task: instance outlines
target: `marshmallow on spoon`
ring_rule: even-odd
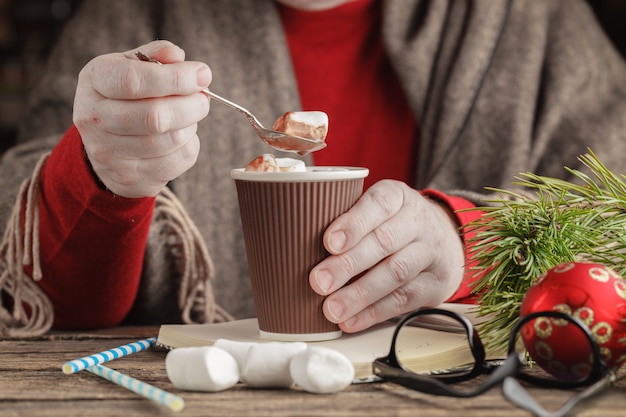
[[[248,351],[243,368],[241,371],[241,381],[251,387],[267,388],[274,387],[291,387],[293,384],[289,368],[292,357],[298,353],[307,349],[307,344],[303,342],[269,342],[254,344]]]
[[[328,132],[328,117],[326,113],[319,111],[302,111],[298,112],[289,112],[285,113],[273,123],[272,130],[273,130],[300,137],[310,139],[319,139],[324,140]]]
[[[290,365],[290,373],[292,378],[296,385],[309,392],[322,394],[339,392],[349,386],[353,380],[355,375],[354,367],[346,356],[335,350],[323,347],[310,346],[307,350],[302,351],[296,354],[292,359]]]
[[[238,383],[240,378],[240,372],[239,367],[234,357],[224,350],[213,346],[195,347],[177,348],[169,352],[166,358],[166,371],[169,379],[175,387],[183,390],[215,392],[230,388]]]

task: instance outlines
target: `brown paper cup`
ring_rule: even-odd
[[[324,317],[322,310],[323,297],[312,291],[309,282],[309,271],[328,255],[323,246],[322,237],[325,230],[332,221],[351,207],[362,194],[363,181],[370,171],[363,168],[341,167],[308,167],[306,172],[247,172],[242,169],[231,170],[231,175],[235,180],[254,300],[261,338],[286,341],[314,341],[334,339],[341,336],[341,331],[337,325],[330,322]]]

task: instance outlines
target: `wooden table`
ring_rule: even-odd
[[[155,327],[132,328],[128,327],[85,333],[54,332],[35,340],[0,340],[0,416],[48,416],[63,417],[112,416],[119,417],[152,416],[311,416],[335,417],[348,416],[418,416],[505,417],[526,416],[530,414],[508,403],[497,388],[477,398],[459,399],[433,396],[416,392],[388,383],[376,383],[353,385],[339,393],[331,395],[315,395],[293,389],[251,389],[241,385],[219,393],[202,393],[186,392],[175,389],[167,378],[164,361],[167,351],[155,348],[110,362],[107,366],[185,398],[185,408],[177,413],[128,391],[86,371],[70,375],[63,374],[60,367],[64,362],[158,334]],[[577,415],[603,417],[626,416],[626,381],[622,380],[618,384],[583,407]],[[558,406],[571,396],[571,392],[556,390],[530,388],[531,392],[542,404]]]

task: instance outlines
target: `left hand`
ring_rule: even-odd
[[[434,306],[443,302],[453,294],[461,283],[464,273],[464,247],[456,224],[449,210],[438,203],[424,197],[417,191],[398,181],[383,180],[370,187],[350,210],[339,217],[328,227],[323,236],[324,244],[331,255],[314,267],[309,276],[310,285],[319,295],[327,295],[322,310],[329,321],[337,323],[344,332],[358,332],[380,322],[423,306]],[[347,285],[352,278],[359,276]]]

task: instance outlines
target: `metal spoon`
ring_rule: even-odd
[[[244,114],[260,138],[266,143],[275,149],[288,152],[293,152],[302,155],[325,148],[326,144],[323,138],[308,138],[292,135],[286,133],[265,128],[251,112],[237,104],[230,101],[212,92],[207,88],[203,88],[201,92],[214,99]],[[135,51],[135,55],[142,61],[151,62],[161,65],[163,64],[158,60],[151,58],[139,51]]]

